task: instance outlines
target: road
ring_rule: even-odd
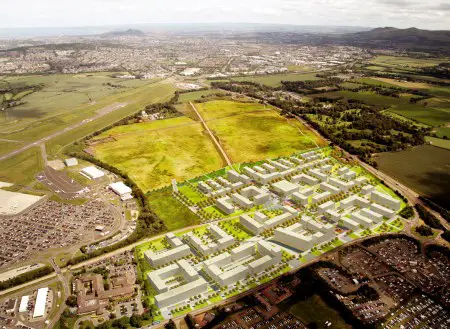
[[[112,111],[99,110],[97,114],[90,118],[74,124],[54,133],[49,135],[34,142],[27,144],[20,148],[10,152],[4,155],[0,156],[0,161],[5,160],[16,155],[21,153],[33,147],[38,146],[44,144],[48,141],[65,133],[80,127],[94,120],[98,119],[111,112]],[[116,110],[128,104],[126,103],[112,104],[116,105],[112,110]]]
[[[65,301],[70,294],[71,290],[70,289],[70,284],[67,279],[62,272],[60,268],[56,263],[54,258],[52,258],[51,263],[54,269],[57,276],[63,287],[64,291],[64,295],[62,299],[63,303],[62,302],[63,305]],[[57,314],[50,319],[49,318],[49,323],[47,324],[47,328],[53,328],[59,320],[59,319],[63,312],[65,308],[62,304]]]
[[[198,117],[200,121],[208,132],[210,136],[217,148],[221,153],[223,159],[224,159],[228,166],[232,167],[232,163],[225,151],[217,140],[216,138],[207,125],[203,118],[197,110],[193,103],[191,101],[190,104],[193,109]]]

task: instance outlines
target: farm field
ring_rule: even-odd
[[[170,185],[172,178],[183,181],[223,167],[222,160],[208,136],[204,134],[202,125],[191,120],[192,125],[179,126],[179,118],[165,119],[164,127],[157,131],[152,124],[159,128],[162,124],[158,121],[136,127],[126,127],[121,129],[133,129],[133,131],[123,135],[114,135],[117,141],[98,144],[93,147],[97,158],[126,172],[140,187],[144,192]]]
[[[297,121],[292,119],[288,121],[275,112],[259,112],[257,113],[245,113],[221,119],[209,121],[208,125],[217,137],[224,148],[226,152],[233,162],[249,162],[258,161],[262,159],[273,158],[284,155],[288,155],[298,151],[315,148],[326,145],[325,141],[318,137],[312,132]]]
[[[448,206],[448,196],[450,193],[450,175],[448,170],[450,163],[450,151],[445,149],[427,145],[404,151],[392,153],[382,153],[377,155],[375,159],[378,165],[379,169],[421,194],[428,197],[433,201],[443,206]]]
[[[281,81],[301,81],[316,80],[320,80],[320,78],[316,77],[316,73],[302,73],[300,74],[290,73],[288,74],[281,74],[261,76],[251,76],[245,77],[233,78],[233,80],[240,81],[249,81],[266,85],[274,87],[281,85]]]

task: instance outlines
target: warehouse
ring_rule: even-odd
[[[37,318],[42,317],[45,315],[46,306],[48,291],[48,287],[44,287],[46,288],[42,288],[38,289],[33,316],[33,318]]]
[[[123,182],[117,182],[109,185],[109,188],[118,195],[119,195],[122,201],[128,200],[132,198],[132,194],[131,196],[132,191],[130,187],[126,186]]]
[[[103,177],[105,175],[103,171],[100,170],[94,166],[90,166],[82,169],[80,173],[86,177],[93,180]]]
[[[30,296],[26,295],[22,297],[21,300],[19,307],[19,313],[21,313],[26,312],[28,307],[29,297]]]

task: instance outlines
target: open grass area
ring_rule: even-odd
[[[13,84],[36,85],[43,85],[42,89],[28,95],[20,95],[25,103],[21,105],[8,109],[8,119],[0,122],[0,131],[11,131],[25,128],[31,124],[35,125],[39,121],[52,117],[62,115],[70,117],[79,115],[78,110],[81,110],[83,106],[88,107],[109,96],[119,94],[125,93],[132,89],[152,84],[156,80],[136,80],[118,79],[112,77],[113,73],[104,72],[103,73],[42,75],[5,77],[4,81]],[[11,123],[14,123],[14,127],[11,127]]]
[[[47,152],[51,154],[57,154],[61,152],[63,148],[77,140],[82,138],[111,124],[121,119],[142,109],[147,105],[154,103],[167,101],[171,98],[175,89],[171,83],[161,82],[133,90],[122,94],[109,97],[101,101],[102,105],[98,108],[100,101],[95,105],[99,111],[106,108],[112,104],[128,104],[121,108],[109,113],[98,119],[91,121],[84,125],[61,135],[54,139],[50,140],[47,144]]]
[[[209,89],[211,90],[192,91],[194,92],[184,93],[180,94],[179,98],[179,102],[183,103],[192,101],[203,98],[201,97],[203,96],[207,96],[213,94],[219,93],[224,94],[224,92],[220,90],[214,89]]]
[[[386,153],[378,154],[375,159],[378,165],[379,169],[421,194],[428,197],[433,201],[443,206],[448,206],[448,196],[450,193],[450,174],[448,168],[450,164],[450,151],[445,149],[427,145],[399,152]]]
[[[246,113],[216,120],[209,121],[208,125],[217,137],[227,153],[233,162],[249,162],[258,161],[262,159],[273,158],[284,155],[289,155],[297,151],[309,149],[319,146],[324,146],[325,142],[296,120],[287,120],[274,112],[260,112],[256,113]]]
[[[436,133],[437,137],[442,138],[445,136],[449,139],[450,139],[450,127],[440,127],[436,129]]]
[[[0,181],[5,181],[17,184],[25,185],[28,184],[34,180],[36,174],[43,170],[43,161],[40,149],[36,147],[29,149],[6,160],[0,161]]]
[[[94,139],[100,139],[111,136],[115,138],[120,138],[120,135],[132,134],[139,133],[146,134],[150,131],[163,130],[166,128],[174,127],[189,124],[196,124],[192,120],[186,117],[182,116],[181,117],[169,118],[171,119],[157,120],[148,122],[138,123],[127,125],[123,125],[114,127],[93,138]]]
[[[448,139],[444,139],[431,137],[427,136],[426,138],[425,136],[426,141],[430,143],[434,146],[443,148],[449,150],[450,150],[450,140]]]
[[[326,320],[332,323],[332,328],[342,329],[353,328],[347,324],[337,311],[327,305],[319,295],[314,295],[305,300],[295,300],[295,296],[290,298],[289,300],[278,305],[282,309],[290,313],[301,320],[306,324],[315,323],[317,324],[318,328],[322,329],[328,328],[325,324]]]
[[[162,190],[152,192],[148,194],[148,198],[151,208],[162,220],[166,225],[168,230],[171,231],[198,224],[201,220],[185,206],[172,197],[172,188],[167,188]]]
[[[212,101],[203,103],[196,103],[195,106],[205,121],[213,119],[221,118],[238,114],[251,112],[268,110],[272,108],[271,106],[264,105],[257,103],[251,102],[239,102],[227,100],[216,100]]]
[[[59,152],[63,146],[71,143],[75,140],[102,128],[126,116],[142,109],[148,104],[169,99],[176,88],[169,82],[156,82],[152,80],[143,80],[140,85],[136,83],[130,87],[128,81],[122,81],[123,86],[114,88],[103,84],[106,73],[98,78],[96,74],[81,78],[76,78],[70,74],[60,79],[58,75],[46,77],[48,86],[55,88],[58,98],[54,99],[50,96],[47,100],[46,88],[23,98],[24,104],[13,108],[9,111],[16,111],[14,116],[10,112],[0,118],[0,138],[26,142],[34,141],[61,130],[84,120],[88,120],[99,113],[106,113],[102,117],[87,123],[48,142],[48,151],[53,154]],[[86,85],[95,80],[90,87],[95,92],[96,88],[112,88],[111,93],[95,94],[97,98],[86,101],[78,101],[72,98],[80,92],[75,87],[69,88],[66,82],[70,79],[74,80],[83,81]],[[36,79],[41,76],[37,76],[31,80]]]
[[[251,76],[245,77],[233,78],[233,80],[240,81],[249,81],[266,85],[271,86],[279,86],[281,83],[281,81],[301,81],[316,80],[320,80],[320,78],[316,77],[316,73],[303,73],[299,74],[291,73],[285,74],[268,75],[260,76]]]
[[[118,129],[130,129],[134,131],[121,135],[115,135],[116,141],[98,144],[94,147],[97,158],[124,171],[141,187],[144,192],[171,184],[171,179],[177,179],[177,181],[183,181],[223,167],[222,160],[209,137],[203,133],[203,128],[200,123],[192,121],[192,125],[179,126],[180,118],[165,119],[164,129],[158,130],[153,129],[154,125],[159,127],[163,123],[156,121],[142,126],[127,128],[128,127]],[[168,129],[172,123],[175,128]]]

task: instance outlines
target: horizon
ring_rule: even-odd
[[[403,28],[392,26],[367,26],[345,25],[324,25],[273,23],[245,22],[197,22],[177,23],[166,22],[164,23],[145,23],[82,26],[48,26],[26,27],[0,27],[0,38],[5,39],[17,39],[55,37],[70,37],[94,35],[98,35],[113,32],[122,32],[130,29],[139,30],[146,34],[154,32],[162,32],[154,30],[162,30],[165,32],[176,31],[182,28],[194,30],[202,28],[211,28],[211,31],[218,30],[227,30],[238,29],[238,32],[259,32],[276,31],[285,32],[327,34],[325,33],[346,34],[385,28],[402,29],[420,29],[414,26]],[[420,30],[439,31],[447,31],[445,30],[422,29]]]
[[[366,27],[393,26],[400,28],[407,28],[413,26],[421,29],[438,30],[446,30],[450,28],[448,17],[450,6],[441,0],[431,0],[426,3],[422,3],[415,0],[368,0],[363,7],[357,0],[343,0],[336,2],[325,0],[312,0],[307,2],[299,0],[248,0],[244,2],[236,0],[230,0],[226,3],[216,0],[193,0],[187,5],[180,0],[168,0],[163,3],[150,4],[144,0],[136,0],[132,2],[121,0],[84,0],[74,1],[42,0],[38,2],[27,0],[5,0],[2,8],[7,14],[0,23],[1,29],[102,27],[119,25],[178,24],[214,24],[219,21],[240,24],[272,24],[306,26],[337,26]]]

